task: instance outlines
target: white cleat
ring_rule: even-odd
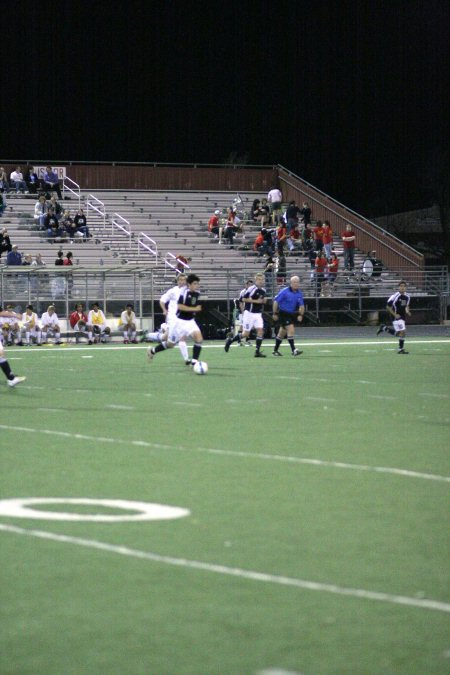
[[[153,360],[155,353],[153,348],[151,346],[147,351],[147,358],[150,363]]]
[[[18,384],[26,380],[26,377],[24,376],[16,376],[11,380],[7,380],[7,382],[8,386],[13,387],[14,387]]]

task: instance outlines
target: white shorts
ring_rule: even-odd
[[[185,337],[191,335],[195,332],[200,331],[199,327],[194,319],[187,320],[176,318],[173,321],[171,320],[168,327],[168,339],[172,344],[176,344]]]
[[[393,327],[396,332],[405,331],[406,329],[405,321],[402,319],[400,319],[392,321]]]
[[[60,332],[60,329],[58,324],[43,324],[42,327],[42,332],[46,332],[45,333],[49,332],[52,334],[56,332]]]
[[[262,329],[264,326],[262,315],[262,313],[252,313],[245,309],[243,316],[243,328],[245,332],[249,332],[253,329]]]

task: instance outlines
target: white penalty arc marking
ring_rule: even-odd
[[[182,558],[178,558],[106,543],[95,540],[86,539],[37,530],[26,529],[0,523],[0,531],[63,543],[71,544],[163,564],[213,573],[254,581],[301,589],[388,603],[416,608],[450,613],[450,603],[424,598],[417,598],[361,589],[340,586],[332,584],[320,583],[312,581],[231,567]]]
[[[164,450],[194,453],[201,453],[259,460],[327,467],[348,470],[363,471],[386,474],[441,482],[450,483],[450,477],[441,475],[420,472],[392,467],[387,467],[364,465],[309,458],[261,453],[255,453],[222,449],[178,446],[138,440],[127,440],[100,436],[96,436],[45,429],[39,429],[0,424],[0,430],[12,431],[22,433],[40,434],[90,442],[122,445],[147,448],[155,450]]]
[[[45,520],[68,521],[101,522],[106,523],[132,521],[167,520],[185,517],[191,513],[188,509],[146,502],[111,499],[69,498],[15,498],[0,500],[0,516]],[[120,515],[104,514],[87,514],[30,509],[31,505],[41,505],[52,504],[64,504],[97,506],[106,507],[128,511],[137,511],[137,513]]]

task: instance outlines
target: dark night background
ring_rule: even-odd
[[[280,163],[351,207],[371,217],[426,206],[433,201],[433,172],[444,162],[448,144],[448,104],[450,12],[448,2],[436,0],[375,2],[318,1],[175,1],[75,2],[39,3],[26,1],[2,9],[3,76],[1,96],[2,121],[0,159],[181,162],[273,164]]]

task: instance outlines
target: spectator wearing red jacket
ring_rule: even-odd
[[[318,251],[322,250],[324,245],[323,238],[324,231],[323,228],[323,223],[319,220],[313,228],[314,246],[315,250]]]
[[[221,240],[222,236],[222,228],[220,225],[220,221],[219,217],[221,212],[217,209],[211,217],[208,222],[208,232],[212,235],[214,235],[214,238]]]
[[[325,280],[325,278],[328,266],[328,262],[323,250],[319,250],[315,262],[315,274],[316,284],[318,288]]]
[[[334,251],[328,261],[328,280],[332,285],[336,279],[338,273],[339,263],[339,259]]]
[[[345,227],[344,233],[342,234],[342,238],[344,249],[344,269],[352,271],[354,267],[354,261],[355,239],[356,239],[355,234],[350,223],[347,223]]]
[[[75,306],[75,310],[70,314],[69,319],[69,323],[72,329],[76,334],[76,342],[78,343],[80,337],[85,337],[87,340],[87,332],[86,328],[88,319],[86,314],[84,311],[83,305],[80,303]]]

